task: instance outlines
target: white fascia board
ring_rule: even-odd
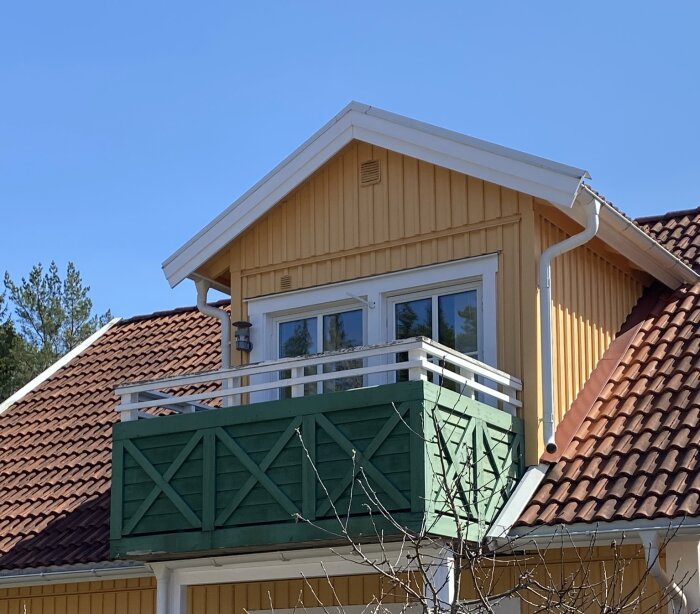
[[[480,141],[474,142],[456,139],[457,133],[442,134],[435,130],[419,129],[381,119],[370,114],[362,114],[354,124],[354,135],[356,139],[484,180],[549,201],[562,208],[571,208],[581,183],[588,174],[583,170],[547,162],[533,156],[513,155],[505,147],[498,150],[482,147]]]
[[[582,181],[588,176],[585,171],[496,145],[357,103],[351,103],[340,113],[163,263],[164,274],[173,288],[242,232],[352,140],[356,139],[380,146],[545,199],[564,209],[571,208]]]
[[[352,140],[352,131],[347,111],[338,116],[264,177],[178,250],[162,263],[162,267],[169,284],[174,287],[231,241],[338,152]]]
[[[639,267],[669,287],[675,289],[683,283],[698,283],[700,276],[673,254],[599,196],[591,191],[587,186],[583,186],[577,201],[582,204],[593,197],[601,203],[600,216],[600,226],[597,235],[602,241],[613,248]],[[586,222],[585,207],[575,206],[566,212],[576,222],[584,226]]]
[[[508,543],[511,549],[553,548],[591,545],[602,545],[600,540],[625,539],[625,543],[640,543],[639,532],[654,531],[668,539],[674,538],[679,540],[696,539],[700,536],[700,517],[686,517],[673,519],[666,518],[627,520],[609,522],[561,524],[551,526],[521,527],[511,530],[508,536]]]
[[[21,399],[27,394],[33,390],[80,354],[97,340],[121,319],[117,316],[86,339],[17,391],[0,404],[0,415],[9,408],[9,407]]]
[[[320,548],[280,551],[156,562],[149,564],[158,575],[159,567],[171,570],[173,582],[182,585],[196,585],[216,583],[266,581],[330,576],[367,574],[372,571],[368,565],[360,563],[349,546],[341,546],[336,548]],[[392,542],[383,544],[364,544],[360,547],[368,559],[380,561],[385,559],[405,569],[411,567],[412,563],[408,545],[400,542]]]

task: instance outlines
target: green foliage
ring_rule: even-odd
[[[6,271],[4,278],[4,283],[9,300],[14,308],[12,317],[8,316],[8,307],[5,294],[0,296],[0,400],[4,399],[15,390],[45,369],[84,340],[112,318],[110,312],[99,315],[92,314],[92,302],[89,296],[89,286],[84,286],[80,274],[72,262],[68,263],[65,276],[62,280],[57,266],[53,260],[46,272],[40,263],[32,268],[27,278],[15,283]]]

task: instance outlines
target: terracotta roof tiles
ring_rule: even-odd
[[[532,526],[577,522],[586,523],[644,518],[699,515],[700,479],[700,357],[700,329],[696,323],[700,317],[700,283],[671,292],[657,285],[646,292],[656,298],[656,304],[639,324],[633,339],[568,445],[551,469],[520,519],[520,525]]]
[[[220,361],[218,322],[197,312],[195,308],[184,308],[120,321],[68,364],[0,415],[0,569],[6,569],[107,561],[109,545],[109,494],[111,474],[111,427],[117,417],[114,411],[117,400],[112,388],[119,383],[217,369]]]

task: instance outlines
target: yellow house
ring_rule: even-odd
[[[109,559],[131,565],[132,586],[147,595],[128,611],[185,612],[264,611],[340,604],[354,610],[379,601],[393,612],[417,600],[406,593],[415,564],[404,550],[407,539],[429,539],[432,564],[414,584],[419,593],[433,577],[435,590],[425,598],[431,607],[474,596],[474,578],[455,588],[455,542],[481,544],[493,553],[490,588],[502,597],[519,582],[531,552],[552,549],[541,557],[560,574],[580,562],[581,547],[598,567],[615,558],[601,543],[620,540],[628,571],[625,588],[653,577],[646,600],[700,608],[700,584],[690,578],[698,568],[697,527],[686,519],[698,516],[693,461],[662,470],[641,461],[646,476],[686,471],[684,484],[633,486],[635,472],[618,473],[633,453],[669,454],[684,423],[657,421],[658,433],[675,428],[662,445],[624,422],[653,411],[688,413],[695,396],[674,397],[661,407],[635,384],[663,394],[667,386],[689,391],[696,372],[690,348],[664,357],[689,363],[680,369],[657,356],[658,377],[645,371],[639,348],[652,347],[664,333],[695,344],[696,259],[683,241],[690,232],[685,214],[634,223],[586,184],[587,172],[353,102],[163,263],[169,284],[195,281],[199,312],[189,314],[219,331],[221,366],[195,361],[184,372],[173,365],[158,373],[115,374],[121,421],[114,425]],[[400,561],[401,587],[367,563],[388,556]],[[495,603],[497,612],[537,611],[522,592]],[[0,612],[39,589],[8,581],[15,593],[0,594]],[[594,457],[620,460],[607,474],[601,462],[589,474],[575,473]],[[206,304],[209,287],[230,295],[230,308]],[[607,395],[614,386],[638,404],[613,403]],[[688,426],[687,446],[694,446],[697,422]],[[640,504],[607,508],[628,496]],[[85,584],[82,591],[91,596],[107,589]],[[191,335],[182,352],[202,344]],[[670,542],[663,565],[656,553]],[[88,604],[74,611],[107,611]],[[672,505],[661,500],[672,493],[680,500]],[[366,560],[356,560],[359,543]]]

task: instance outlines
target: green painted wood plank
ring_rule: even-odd
[[[407,409],[404,405],[402,410],[398,409],[390,415],[388,419],[366,448],[363,454],[366,462],[370,462],[370,460],[378,449],[387,439],[392,432],[402,421],[405,417]],[[361,469],[361,465],[357,462],[350,467],[345,478],[333,489],[318,510],[318,514],[322,516],[326,514],[331,507],[350,486],[357,476]]]
[[[302,483],[302,514],[304,518],[309,521],[314,521],[317,516],[317,511],[316,484],[317,480],[316,473],[316,452],[317,448],[316,437],[316,420],[314,415],[308,415],[303,417],[301,436],[303,443],[301,447]]]
[[[124,473],[123,467],[124,463],[124,443],[120,441],[114,443],[112,449],[112,475],[111,498],[110,537],[110,539],[115,539],[121,537],[123,530],[124,507],[123,503],[124,483],[123,479]]]
[[[317,424],[330,435],[332,436],[341,447],[345,449],[349,456],[355,455],[358,463],[372,480],[393,499],[396,504],[403,508],[410,508],[410,503],[402,493],[364,457],[361,452],[354,450],[352,444],[328,419],[324,414],[317,415]]]
[[[216,427],[216,433],[217,437],[242,463],[250,472],[265,488],[292,517],[301,511],[279,488],[265,473],[245,452],[234,439],[233,439],[221,428]],[[293,433],[301,419],[296,419],[296,425],[293,429],[291,422],[289,429]],[[216,518],[217,524],[222,523],[222,513]]]
[[[165,475],[161,475],[142,454],[131,441],[124,441],[124,448],[141,466],[154,481],[155,487],[134,516],[130,520],[123,532],[128,535],[134,529],[138,522],[155,500],[161,490],[168,497],[193,527],[201,528],[201,521],[193,511],[168,482],[192,450],[199,442],[201,438],[201,433],[194,433],[188,444],[175,459]]]
[[[215,508],[216,498],[216,438],[213,430],[205,430],[202,435],[203,460],[202,475],[202,487],[201,491],[202,501],[202,530],[206,531],[210,531],[214,529]]]

